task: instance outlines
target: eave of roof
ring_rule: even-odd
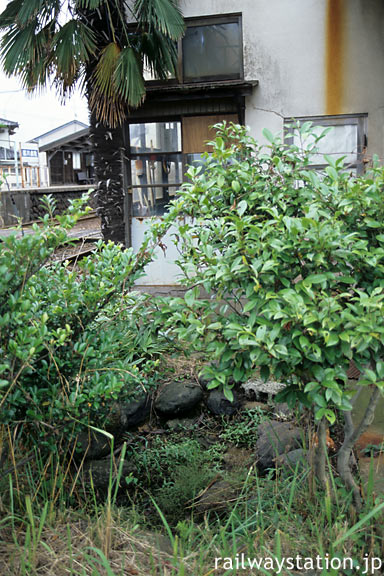
[[[55,141],[51,142],[38,148],[40,152],[52,151],[60,148],[71,143],[76,143],[76,141],[83,139],[89,136],[90,130],[88,126],[82,130],[66,136]]]
[[[35,137],[31,140],[30,141],[34,140],[34,141],[49,135],[50,134],[52,134],[58,130],[59,130],[72,124],[76,124],[84,127],[85,128],[89,128],[86,124],[78,120],[72,120],[64,124],[54,128],[46,132]]]
[[[19,128],[19,124],[16,122],[12,121],[2,118],[0,118],[0,125],[4,126],[8,130],[10,134],[13,134],[16,129]],[[0,129],[1,131],[1,127]]]
[[[180,98],[196,98],[222,95],[227,97],[233,94],[242,95],[247,95],[251,94],[254,87],[258,85],[258,81],[232,80],[224,81],[208,81],[200,83],[190,83],[178,84],[174,83],[158,84],[146,84],[147,99],[152,100],[156,99],[163,100],[176,100]]]

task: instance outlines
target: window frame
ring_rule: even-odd
[[[176,67],[176,75],[166,80],[150,79],[146,81],[146,85],[150,86],[195,85],[202,85],[215,82],[221,83],[233,80],[244,81],[244,52],[243,37],[242,14],[237,12],[226,14],[202,16],[186,18],[185,23],[186,27],[199,26],[208,26],[218,24],[238,23],[239,27],[239,39],[241,50],[241,58],[239,74],[200,77],[192,80],[185,80],[183,74],[183,38],[180,38],[177,43],[178,60]]]
[[[244,80],[244,64],[243,41],[242,18],[241,13],[233,13],[235,14],[218,15],[190,18],[186,20],[186,27],[210,26],[215,25],[236,23],[239,27],[239,42],[241,49],[240,69],[238,74],[227,74],[197,77],[193,79],[185,80],[183,68],[184,59],[183,38],[179,39],[178,44],[178,64],[177,77],[180,84],[199,84],[215,82],[221,82],[231,80]]]
[[[329,127],[353,125],[357,125],[357,140],[356,163],[345,165],[349,169],[356,169],[356,174],[359,175],[363,173],[365,164],[364,159],[364,154],[367,147],[367,129],[368,113],[357,113],[355,114],[327,115],[317,116],[304,116],[284,119],[284,142],[289,145],[294,144],[293,133],[297,123],[303,124],[306,122],[312,122],[314,126],[320,126],[325,128]],[[307,167],[317,170],[323,170],[328,164],[312,164]]]
[[[179,116],[178,118],[166,119],[153,119],[139,120],[131,122],[127,125],[127,134],[129,145],[128,157],[129,163],[129,191],[132,197],[131,217],[136,218],[147,218],[160,215],[156,213],[156,194],[155,197],[154,212],[147,215],[136,215],[134,212],[134,190],[139,189],[144,190],[160,188],[165,189],[174,188],[179,189],[184,180],[183,179],[178,183],[159,183],[135,185],[132,184],[132,162],[138,159],[150,160],[154,156],[172,157],[175,156],[180,155],[182,164],[182,175],[185,171],[185,159],[182,150],[182,120]],[[138,152],[132,151],[130,136],[130,126],[134,124],[152,124],[160,123],[162,124],[171,123],[180,123],[180,149],[166,152],[162,151],[157,153],[155,152]]]

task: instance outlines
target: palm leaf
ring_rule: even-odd
[[[25,26],[33,19],[37,18],[40,24],[44,23],[51,18],[60,7],[60,0],[28,0],[28,2],[23,1],[16,18],[16,23],[21,27]]]
[[[148,27],[150,34],[155,27],[164,34],[173,40],[177,40],[183,35],[185,28],[184,20],[181,12],[174,0],[136,0],[133,11],[136,18],[140,25]]]
[[[123,101],[126,101],[129,106],[136,108],[143,102],[145,95],[145,87],[140,65],[133,49],[129,46],[122,50],[118,58],[114,75],[114,81],[116,90]]]
[[[144,58],[145,66],[150,69],[155,78],[161,80],[166,80],[169,76],[169,74],[175,75],[178,55],[177,43],[154,29],[151,34],[145,32],[141,37],[137,48]]]
[[[14,25],[18,14],[23,6],[24,0],[13,0],[9,2],[4,10],[0,15],[0,28],[6,28],[10,26]]]
[[[114,80],[114,75],[120,54],[121,50],[117,43],[111,42],[101,50],[98,62],[97,62],[93,79],[94,80],[94,84],[100,94],[101,94],[106,98],[111,97],[115,91]]]
[[[71,86],[78,74],[79,68],[88,62],[91,56],[95,54],[97,48],[95,35],[92,29],[79,20],[72,19],[65,24],[61,28],[55,35],[52,42],[53,55],[56,68],[56,80],[62,84],[64,92]]]
[[[103,4],[105,4],[105,0],[76,0],[75,4],[77,5],[75,6],[81,9],[85,9],[94,10],[98,8]]]
[[[33,90],[36,86],[45,84],[50,73],[51,55],[49,49],[51,41],[51,26],[47,26],[36,33],[33,21],[29,26],[20,31],[15,27],[8,31],[4,36],[2,42],[2,64],[5,72],[8,76],[16,74],[21,78],[22,85],[29,90]]]
[[[2,63],[5,73],[9,75],[22,71],[24,64],[29,61],[35,61],[36,55],[34,44],[35,36],[35,23],[31,22],[28,26],[20,30],[18,27],[14,26],[4,35],[1,43]]]
[[[41,26],[45,24],[47,19],[52,18],[54,14],[60,7],[60,0],[12,0],[0,15],[0,28],[4,28],[13,25],[18,25],[21,29],[31,23],[31,21],[37,18]]]
[[[88,84],[89,94],[89,106],[91,110],[101,122],[113,128],[122,123],[126,116],[126,104],[121,98],[116,89],[114,77],[121,50],[115,42],[111,42],[101,50],[99,58],[93,75]]]

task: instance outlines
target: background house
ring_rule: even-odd
[[[46,177],[46,185],[57,186],[79,184],[87,184],[93,181],[93,159],[89,135],[89,127],[85,124],[77,120],[73,120],[67,123],[36,137],[31,141],[38,145],[40,153],[40,164],[45,167]]]
[[[14,188],[23,187],[40,186],[40,175],[38,145],[34,143],[29,143],[19,142],[15,133],[19,126],[17,122],[7,120],[0,117],[0,179],[2,183],[0,187],[8,190]]]
[[[15,170],[15,147],[14,142],[11,138],[14,134],[19,125],[18,123],[0,117],[0,179],[3,179],[5,174],[9,174],[13,170]]]
[[[144,105],[132,112],[125,128],[128,162],[128,191],[125,214],[128,225],[128,235],[134,248],[138,250],[151,215],[160,216],[182,181],[185,165],[198,160],[212,134],[210,126],[224,119],[246,124],[255,138],[262,142],[262,130],[267,127],[272,133],[285,132],[286,139],[293,139],[288,124],[294,119],[334,128],[323,143],[323,152],[344,155],[351,170],[361,172],[374,153],[384,159],[384,3],[380,0],[268,0],[239,0],[235,3],[231,0],[182,0],[181,7],[186,19],[186,34],[179,44],[179,66],[177,77],[162,83],[152,79],[147,82],[147,96]],[[146,285],[172,285],[177,283],[177,268],[172,264],[176,255],[170,236],[165,242],[168,247],[166,257],[159,251],[158,259],[147,268]],[[315,161],[320,167],[323,160],[320,155]]]

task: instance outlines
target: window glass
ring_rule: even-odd
[[[336,159],[343,157],[345,170],[359,174],[364,172],[364,157],[366,142],[367,114],[352,115],[318,116],[302,118],[295,120],[288,120],[285,126],[285,139],[288,144],[292,143],[300,148],[308,150],[313,144],[319,151],[310,155],[310,162],[314,168],[320,169],[328,163],[324,156],[326,155]],[[297,126],[309,123],[309,131],[318,136],[326,131],[323,137],[315,144],[314,136],[302,135]]]
[[[242,51],[240,29],[240,24],[238,22],[198,26],[188,26],[183,41],[183,72],[184,80],[195,80],[201,78],[208,77],[227,76],[240,78],[242,66]]]
[[[132,186],[136,186],[164,184],[177,184],[183,181],[183,177],[182,158],[181,154],[176,154],[139,156],[131,157],[131,164]]]
[[[153,123],[131,124],[129,128],[130,134],[130,146],[132,154],[162,152],[174,152],[181,151],[181,128],[179,122],[151,122]]]
[[[311,155],[311,163],[316,165],[325,164],[324,155],[329,155],[336,159],[341,157],[345,157],[345,164],[356,164],[358,151],[358,124],[333,125],[329,132],[324,135],[317,144],[318,153]],[[303,143],[299,133],[295,130],[293,141],[296,146],[307,148],[314,144],[314,136],[309,136]],[[312,130],[317,136],[324,132],[326,126],[315,126]]]
[[[140,188],[133,188],[133,203],[132,207],[133,209],[132,213],[134,217],[145,217],[164,214],[166,206],[174,197],[179,187],[151,186],[150,187]]]
[[[81,159],[80,152],[74,151],[73,154],[73,169],[76,170],[80,170],[81,168]]]

